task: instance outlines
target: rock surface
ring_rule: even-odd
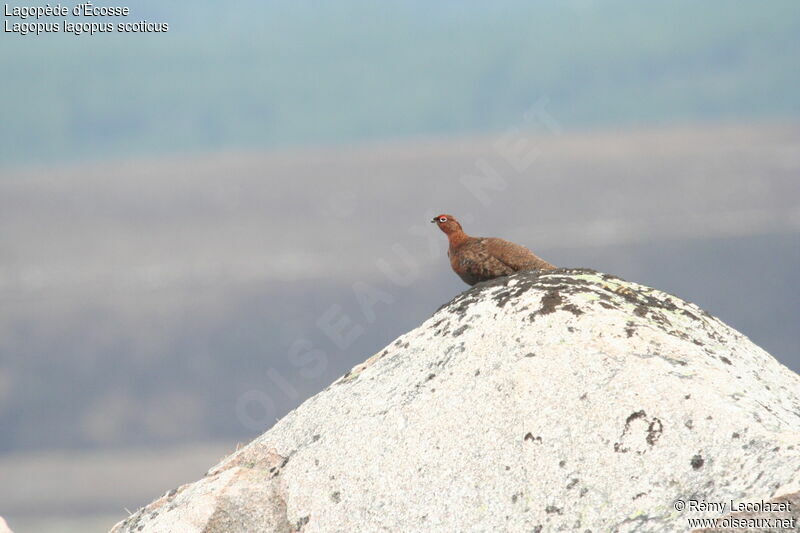
[[[755,531],[762,533],[774,533],[800,530],[800,491],[770,500],[769,503],[774,504],[777,509],[772,509],[768,512],[761,510],[733,512],[718,518],[721,522],[715,525],[719,527],[705,527],[701,529],[695,529],[693,533],[745,533]],[[787,508],[782,510],[779,504],[785,504]]]
[[[675,510],[675,501],[756,502],[794,493],[800,488],[800,378],[737,332],[695,306],[663,292],[592,271],[560,269],[548,272],[523,272],[474,286],[437,311],[430,319],[360,365],[282,419],[274,427],[212,468],[203,479],[176,489],[116,525],[113,531],[191,532],[256,531],[290,532],[461,531],[688,531],[690,517],[718,517],[722,514]]]

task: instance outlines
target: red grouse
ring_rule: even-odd
[[[498,238],[489,238],[471,237],[464,232],[461,225],[452,215],[441,214],[431,220],[447,235],[449,242],[448,254],[453,271],[465,282],[470,285],[480,282],[511,274],[518,271],[534,269],[541,270],[553,270],[554,266],[540,258],[523,246]]]

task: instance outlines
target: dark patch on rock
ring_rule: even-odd
[[[532,352],[529,352],[524,355],[524,357],[526,357],[531,358],[536,356],[536,354]]]
[[[563,513],[563,509],[555,506],[556,505],[549,505],[545,508],[545,512],[548,514],[553,514],[553,513],[561,515]]]
[[[455,297],[447,304],[439,308],[437,312],[444,310],[463,318],[472,305],[484,300],[486,291],[492,291],[492,298],[501,308],[531,289],[544,291],[540,309],[528,315],[529,321],[533,321],[539,316],[562,310],[575,314],[585,312],[585,305],[565,304],[567,296],[581,294],[592,295],[590,301],[605,309],[622,309],[619,304],[623,301],[632,305],[636,316],[644,317],[671,336],[687,338],[686,333],[679,328],[672,328],[670,320],[664,312],[674,313],[678,308],[674,297],[659,291],[655,292],[647,288],[639,289],[618,285],[625,280],[589,269],[571,268],[546,271],[524,271],[477,284]],[[679,309],[682,314],[698,322],[708,337],[719,343],[725,343],[724,339],[715,331],[714,318],[701,310],[693,307],[691,311]],[[600,279],[584,279],[585,275]]]
[[[639,418],[645,418],[646,414],[644,410],[640,410],[640,411],[635,412],[628,416],[625,423],[627,428],[629,426],[631,422]]]
[[[635,356],[645,359],[653,358],[654,357],[658,357],[669,363],[673,365],[686,366],[689,364],[685,361],[658,354],[660,353],[644,354],[634,353]]]
[[[557,307],[563,303],[563,299],[559,292],[551,289],[541,298],[541,307],[538,314],[543,315],[554,313],[557,309]]]
[[[452,332],[452,336],[455,337],[459,336],[470,327],[467,325],[463,325]]]
[[[641,419],[648,424],[645,437],[645,441],[649,446],[653,447],[663,432],[663,425],[659,418],[653,417],[652,421],[648,419],[645,411],[642,410],[631,413],[626,419],[624,428],[619,437],[619,441],[615,443],[613,448],[616,453],[627,453],[631,449],[623,445],[624,438],[630,433],[632,423],[636,420]]]
[[[545,304],[552,300],[555,306],[555,298],[560,298],[559,291],[562,287],[567,289],[572,288],[571,292],[581,292],[577,288],[591,286],[584,280],[575,279],[574,275],[590,274],[597,275],[609,280],[620,278],[606,274],[602,274],[590,269],[581,269],[559,269],[548,271],[529,270],[479,283],[457,296],[447,304],[440,307],[436,312],[446,309],[451,312],[462,317],[466,314],[469,307],[482,299],[481,293],[487,290],[494,289],[499,287],[503,289],[492,296],[498,307],[503,307],[510,301],[533,288],[547,289],[550,294],[550,298]],[[549,310],[550,305],[546,305],[544,314],[555,311],[555,309]],[[512,280],[516,282],[512,285],[508,285]]]
[[[671,323],[662,312],[658,311],[652,310],[650,316],[650,320],[661,326],[663,330],[667,326],[671,326]],[[673,335],[676,335],[684,339],[688,339],[688,335],[687,335],[682,331],[676,331],[674,330],[669,332]]]
[[[682,312],[683,315],[686,316],[695,321],[702,321],[702,319],[701,319],[694,314],[689,311],[684,309]]]
[[[650,446],[654,446],[654,445],[660,437],[663,431],[663,425],[659,418],[654,418],[651,422],[648,427],[646,441]]]
[[[698,454],[693,456],[690,462],[691,466],[695,470],[701,469],[705,462],[701,455]]]
[[[574,478],[566,485],[566,489],[571,489],[576,486],[579,483],[579,479],[578,478]]]
[[[493,298],[499,308],[503,308],[508,302],[513,300],[523,293],[528,289],[526,288],[518,288],[514,286],[507,291],[501,292]]]
[[[282,459],[281,463],[277,465],[270,467],[268,471],[270,473],[270,477],[273,478],[278,476],[289,461],[290,457],[293,455],[294,451],[289,454],[289,455]]]
[[[725,363],[729,365],[732,365],[732,362],[728,358],[724,356],[720,356],[720,360]]]
[[[333,491],[335,492],[331,493],[331,500],[336,503],[339,503],[341,500],[341,495],[339,491]]]
[[[524,441],[529,441],[542,443],[542,438],[539,436],[533,436],[532,433],[528,432],[524,437]]]
[[[576,306],[577,305],[571,304],[566,304],[561,307],[562,310],[569,312],[576,316],[580,316],[581,315],[585,313]]]
[[[440,328],[434,330],[434,336],[444,336],[449,334],[451,322],[444,319],[437,321],[434,327],[436,327],[446,321],[446,323]]]
[[[301,531],[304,526],[308,524],[310,520],[310,516],[303,516],[305,517],[301,517],[296,523],[295,526],[295,530],[297,531]]]

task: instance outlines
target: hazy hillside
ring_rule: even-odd
[[[676,293],[730,322],[794,369],[800,369],[796,317],[800,315],[800,293],[794,279],[800,265],[800,128],[796,126],[734,126],[571,136],[538,135],[523,138],[538,155],[525,163],[503,155],[504,138],[371,145],[353,149],[236,153],[17,172],[0,183],[0,335],[0,450],[167,443],[198,439],[241,439],[257,434],[282,414],[402,332],[417,324],[465,287],[448,269],[444,238],[427,220],[441,210],[460,214],[470,233],[501,236],[525,243],[554,264],[593,267]]]
[[[208,149],[336,142],[417,135],[502,130],[542,98],[562,127],[579,127],[800,115],[800,72],[795,51],[800,48],[800,3],[790,0],[759,2],[678,0],[655,4],[632,0],[541,2],[514,0],[495,2],[371,2],[348,0],[332,3],[243,1],[231,6],[204,0],[187,5],[140,0],[131,5],[133,20],[167,21],[171,28],[168,34],[22,37],[10,34],[0,35],[0,100],[5,104],[0,129],[0,166]]]
[[[21,452],[0,456],[0,470],[3,476],[0,492],[4,518],[8,520],[15,533],[79,533],[106,532],[117,522],[129,514],[125,509],[146,503],[155,494],[163,493],[203,474],[212,463],[236,449],[236,443],[196,443],[169,448],[74,451],[49,451]]]

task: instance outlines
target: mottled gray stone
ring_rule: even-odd
[[[800,378],[742,335],[694,305],[666,293],[588,270],[558,270],[544,273],[524,272],[475,286],[438,310],[430,319],[354,369],[282,419],[274,427],[214,467],[206,477],[152,503],[115,527],[114,531],[222,532],[233,531],[375,532],[380,531],[687,531],[687,517],[705,515],[674,510],[676,499],[757,501],[800,490]]]
[[[1,515],[0,517],[0,533],[13,533],[12,531],[5,520]]]

